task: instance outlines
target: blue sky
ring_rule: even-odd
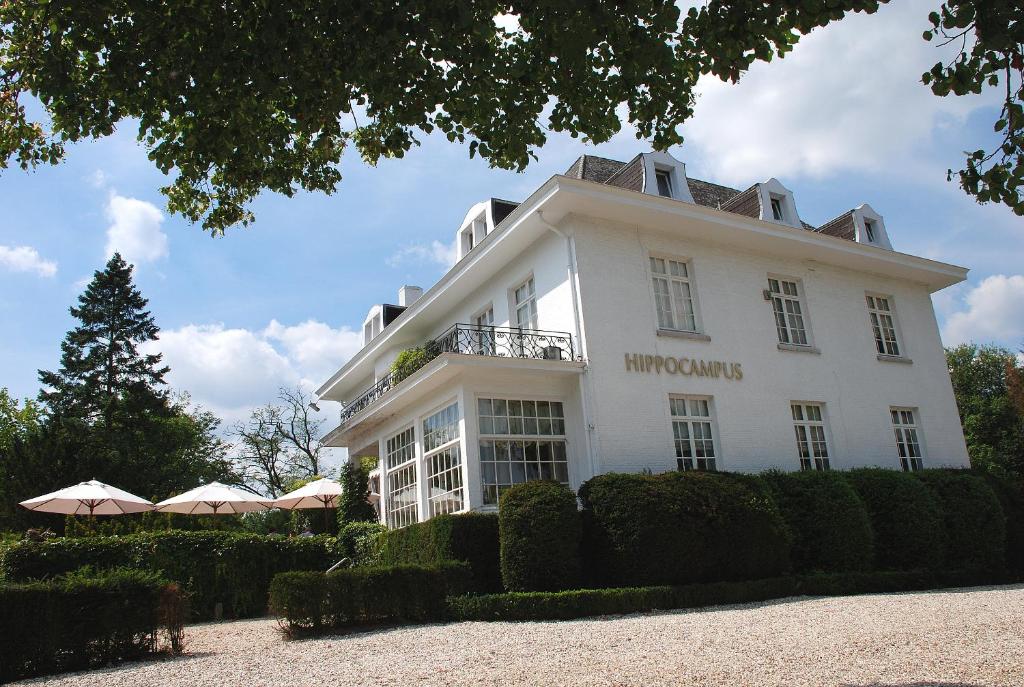
[[[314,387],[358,349],[358,329],[370,304],[393,300],[403,282],[428,287],[447,269],[455,230],[470,205],[491,195],[518,201],[585,152],[624,160],[649,147],[626,130],[604,146],[586,146],[567,137],[554,137],[539,153],[539,161],[521,174],[492,169],[442,138],[428,137],[405,158],[367,167],[352,153],[342,163],[344,178],[336,195],[262,196],[255,205],[256,223],[215,239],[167,212],[158,188],[165,183],[127,126],[109,139],[73,146],[65,164],[29,174],[7,169],[0,177],[0,382],[18,396],[34,396],[38,390],[36,370],[58,366],[60,340],[73,323],[67,311],[86,281],[115,247],[136,263],[138,282],[163,332],[159,345],[172,369],[170,382],[231,422],[244,418],[250,408],[270,400],[280,385]],[[934,297],[945,342],[991,341],[1016,348],[1024,347],[1024,221],[1000,206],[978,206],[945,178],[945,169],[961,165],[962,150],[994,145],[995,94],[967,99],[935,98],[917,80],[942,54],[919,38],[934,2],[901,2],[870,17],[854,16],[805,38],[785,61],[755,67],[738,86],[704,82],[695,119],[685,127],[687,144],[670,152],[685,162],[690,176],[741,187],[775,176],[794,191],[801,218],[816,225],[866,201],[884,216],[895,249],[971,267],[970,281]]]

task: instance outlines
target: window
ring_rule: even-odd
[[[492,307],[488,307],[473,318],[474,331],[473,334],[473,348],[475,353],[479,355],[495,355],[495,337],[493,325],[494,319]]]
[[[656,170],[655,173],[656,181],[659,195],[665,197],[673,198],[670,172],[666,170]]]
[[[805,322],[799,283],[795,281],[775,278],[769,278],[769,290],[775,318],[779,342],[785,344],[808,345],[808,337]]]
[[[500,494],[512,485],[539,479],[550,479],[568,485],[568,472],[563,405],[560,401],[513,400],[482,398],[478,400],[481,475],[484,505],[497,505]]]
[[[784,221],[784,216],[782,208],[782,200],[777,197],[773,196],[770,198],[770,202],[773,219],[776,221]]]
[[[410,427],[386,440],[385,445],[385,466],[387,470],[387,525],[392,528],[400,528],[418,522],[418,487],[416,471],[414,429]]]
[[[679,467],[683,470],[716,470],[716,459],[709,399],[689,397],[672,397],[670,401],[675,452]]]
[[[516,325],[521,328],[532,329],[537,329],[538,323],[534,279],[531,277],[513,291],[516,320]]]
[[[428,517],[463,510],[463,487],[458,404],[455,403],[423,420],[424,461],[426,468],[428,490],[427,499]]]
[[[873,220],[864,219],[864,223],[867,241],[870,243],[874,243],[876,239],[875,228]]]
[[[867,294],[866,300],[877,352],[882,355],[900,356],[900,348],[897,338],[894,318],[895,314],[889,297],[878,296]]]
[[[905,471],[914,471],[923,469],[923,459],[918,430],[914,410],[907,408],[891,408],[890,410],[901,467]]]
[[[473,223],[463,231],[463,255],[469,252],[474,246],[474,228]]]
[[[650,262],[659,328],[694,332],[697,330],[694,303],[692,294],[690,270],[686,262],[656,257],[651,257]]]
[[[801,470],[830,470],[829,456],[823,414],[823,406],[819,404],[803,403],[792,403],[791,408],[800,462]]]

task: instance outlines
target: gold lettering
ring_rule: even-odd
[[[735,378],[737,381],[742,380],[743,376],[740,363],[734,363],[733,365]]]
[[[729,364],[723,363],[722,366],[723,375],[728,379],[733,379],[733,374],[734,364]]]
[[[664,359],[664,366],[667,373],[672,374],[678,374],[678,363],[676,358],[670,356]]]
[[[713,365],[713,369],[712,376],[716,377],[716,378],[720,376],[722,368],[722,363],[719,361],[714,361]]]
[[[649,372],[653,366],[654,360],[654,355],[644,355],[644,367],[645,371]]]
[[[655,369],[656,373],[661,373],[665,361],[663,356],[658,355],[654,357]]]
[[[625,367],[626,371],[639,371],[638,360],[637,361],[638,356],[634,352],[633,354],[625,353]]]
[[[693,374],[692,365],[687,371],[686,367],[690,362],[689,358],[684,357],[680,359],[679,366],[680,372],[685,375],[689,376]]]
[[[705,361],[701,359],[698,369],[695,361],[695,369],[700,370],[696,373],[700,376],[708,376],[708,369]]]

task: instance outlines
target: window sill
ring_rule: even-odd
[[[778,350],[783,351],[806,353],[821,355],[821,351],[816,347],[810,345],[806,345],[782,343],[778,343],[777,346]]]
[[[711,337],[708,335],[703,333],[660,328],[656,330],[657,336],[662,336],[709,342],[711,341]]]
[[[878,361],[884,362],[888,362],[906,364],[911,364],[914,362],[910,358],[902,356],[897,356],[882,354],[877,354],[876,357]]]

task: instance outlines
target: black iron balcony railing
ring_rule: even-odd
[[[424,344],[423,349],[427,353],[424,363],[444,353],[452,353],[498,357],[570,361],[576,359],[571,335],[567,333],[512,327],[502,327],[456,324],[436,338]],[[405,371],[404,376],[398,377],[393,370],[379,380],[342,409],[340,420],[341,425],[369,406],[408,376],[411,372]]]

